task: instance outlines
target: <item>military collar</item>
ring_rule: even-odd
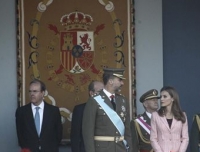
[[[110,96],[113,95],[115,96],[115,94],[111,94],[111,93],[104,89],[103,90],[103,91],[106,95],[106,97],[107,95],[110,100]]]
[[[145,111],[148,117],[151,119],[151,116],[152,114],[146,111]]]

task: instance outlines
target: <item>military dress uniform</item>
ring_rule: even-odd
[[[131,121],[131,126],[132,140],[132,144],[133,148],[136,152],[140,151],[141,152],[148,152],[152,151],[152,148],[150,142],[150,135],[141,125],[137,124],[139,123],[135,120],[139,118],[141,119],[150,126],[150,122],[151,120],[146,113],[147,112],[142,113],[144,114],[138,115],[136,119]]]
[[[194,117],[191,129],[190,138],[190,148],[191,152],[199,152],[200,150],[200,114],[196,114]]]
[[[125,127],[125,131],[124,136],[121,136],[119,132],[108,116],[104,110],[98,103],[94,98],[98,96],[101,97],[108,106],[113,109],[113,107],[110,101],[110,100],[103,90],[97,95],[89,98],[88,102],[86,104],[84,112],[83,121],[83,136],[86,152],[127,152],[123,139],[125,139],[129,147],[129,152],[131,152],[131,140],[130,125],[129,104],[125,98],[121,95],[119,95],[115,94],[116,112],[122,121]]]
[[[132,143],[133,149],[137,152],[152,152],[153,150],[150,141],[150,135],[151,123],[151,119],[147,114],[147,112],[142,113],[144,114],[139,115],[133,120],[131,121],[131,125]],[[140,102],[142,103],[146,101],[146,100],[150,100],[155,98],[157,99],[161,98],[158,95],[158,91],[155,89],[151,89],[143,94],[140,98]]]

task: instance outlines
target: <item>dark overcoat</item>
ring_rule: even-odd
[[[77,105],[74,107],[73,112],[71,126],[71,132],[70,136],[71,142],[71,148],[72,152],[85,152],[84,144],[83,140],[82,131],[82,124],[83,112],[85,107],[85,103],[79,105]]]

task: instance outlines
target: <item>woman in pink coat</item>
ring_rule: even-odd
[[[152,113],[151,122],[151,126],[150,139],[154,152],[185,152],[187,149],[188,144],[189,140],[188,133],[188,125],[187,118],[186,114],[182,111],[180,106],[178,93],[176,91],[173,87],[168,86],[161,88],[161,95],[160,104],[161,108],[156,112]]]

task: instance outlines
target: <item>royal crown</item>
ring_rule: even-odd
[[[83,12],[79,12],[75,11],[77,12],[72,12],[68,14],[63,15],[60,20],[60,22],[61,22],[63,26],[65,26],[67,31],[70,30],[89,30],[89,27],[93,21],[93,19],[90,15],[82,13]]]

